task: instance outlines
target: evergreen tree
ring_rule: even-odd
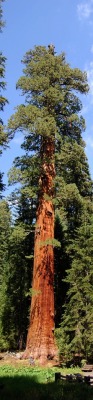
[[[55,317],[56,327],[58,327],[62,317],[63,311],[62,307],[65,301],[66,293],[68,286],[64,279],[66,276],[66,269],[70,269],[71,264],[71,260],[69,252],[67,252],[68,244],[69,246],[71,240],[76,238],[76,229],[80,227],[82,223],[82,218],[84,213],[85,205],[92,202],[92,183],[89,171],[88,161],[84,151],[85,145],[81,138],[80,144],[78,144],[77,140],[73,140],[70,134],[70,137],[66,136],[62,142],[62,146],[60,151],[57,155],[56,164],[56,189],[55,212],[55,237],[60,240],[61,244],[61,249],[55,249],[55,305],[56,313]]]
[[[26,104],[18,107],[16,112],[11,118],[8,125],[9,135],[12,138],[17,130],[23,131],[24,135],[24,140],[22,147],[25,151],[25,155],[15,160],[13,169],[11,172],[11,181],[18,181],[22,183],[21,193],[26,197],[33,199],[33,206],[36,210],[36,222],[34,248],[33,282],[32,287],[34,295],[32,297],[30,319],[30,323],[27,338],[27,343],[25,357],[31,354],[33,358],[39,358],[41,362],[49,358],[54,358],[56,354],[56,348],[54,340],[54,247],[59,244],[54,238],[54,204],[56,205],[56,209],[60,209],[60,214],[65,201],[67,202],[65,181],[64,176],[68,179],[72,169],[70,157],[68,161],[69,166],[64,166],[64,174],[61,166],[57,167],[62,157],[61,151],[66,145],[69,150],[70,143],[75,146],[75,142],[80,148],[83,154],[83,143],[81,135],[82,131],[85,127],[84,120],[80,115],[81,107],[81,103],[77,96],[77,91],[81,93],[87,93],[88,89],[86,74],[77,69],[72,69],[66,62],[64,54],[58,55],[54,54],[54,47],[51,45],[47,48],[39,46],[33,50],[26,53],[23,62],[25,65],[24,76],[20,78],[16,87],[21,89],[23,94],[26,94]],[[68,185],[68,192],[71,192],[71,200],[70,211],[72,216],[72,207],[74,211],[74,204],[73,199],[78,194],[78,198],[80,197],[79,190],[76,185],[76,178],[74,174],[74,180],[72,186]],[[64,196],[64,202],[60,196],[60,189],[62,194],[62,189]],[[77,208],[76,210],[77,198],[74,213],[76,218]],[[84,177],[83,190],[86,184]],[[89,181],[87,186],[91,186],[89,178]],[[55,200],[56,195],[57,203]]]
[[[92,247],[93,239],[93,221],[92,214],[93,210],[92,205],[89,201],[85,207],[84,212],[82,216],[82,223],[80,227],[76,230],[76,237],[73,242],[73,240],[71,240],[67,250],[70,255],[71,261],[71,268],[66,270],[67,274],[65,280],[68,286],[66,297],[65,306],[65,312],[63,312],[63,316],[60,328],[56,332],[59,342],[59,346],[61,355],[66,357],[72,359],[76,353],[84,358],[92,360],[93,356],[93,334],[92,330],[93,320],[93,245]]]
[[[0,349],[20,349],[24,348],[26,340],[27,331],[28,323],[28,315],[30,304],[30,300],[31,292],[30,294],[31,281],[32,269],[31,265],[33,262],[33,240],[34,236],[33,233],[32,218],[32,214],[30,211],[30,204],[25,200],[22,197],[18,206],[18,218],[11,223],[10,219],[8,227],[7,221],[10,215],[7,204],[6,202],[1,201],[0,205],[1,207],[1,214],[0,227],[1,231],[0,244],[1,252],[0,250],[1,273],[0,299],[1,299],[1,314],[0,318],[1,322],[1,332]],[[6,218],[6,224],[4,223]]]
[[[2,4],[4,0],[0,0],[0,31],[2,31],[2,28],[4,25],[3,17]]]
[[[6,306],[6,296],[7,284],[9,269],[9,239],[11,231],[11,217],[8,205],[6,201],[5,200],[1,200],[0,203],[0,348],[1,350],[7,348],[8,344],[8,342],[5,336],[3,326],[3,321],[4,309]]]

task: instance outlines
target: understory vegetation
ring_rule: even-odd
[[[72,399],[79,400],[93,400],[93,388],[88,386],[89,385],[81,383],[79,384],[70,383],[59,381],[61,382],[55,382],[55,372],[59,370],[56,368],[41,368],[41,369],[37,367],[33,368],[25,367],[20,366],[19,368],[12,367],[8,365],[0,367],[0,389],[1,399],[4,400],[8,399],[21,400],[23,399],[26,400],[34,399],[39,400],[47,400],[47,398],[50,400],[74,400]],[[62,374],[69,373],[78,372],[78,369],[71,369],[66,370],[62,369]]]

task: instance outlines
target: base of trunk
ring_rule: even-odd
[[[36,349],[32,351],[32,349],[31,348],[27,348],[24,352],[22,356],[22,359],[29,359],[31,365],[32,363],[32,365],[37,361],[39,365],[43,365],[48,363],[51,362],[53,363],[51,364],[54,364],[58,362],[58,350],[55,344],[55,348],[48,351],[43,346],[39,349]]]
[[[50,357],[40,356],[39,358],[35,359],[32,357],[32,354],[25,351],[21,358],[21,359],[25,360],[29,360],[30,365],[34,366],[35,364],[43,366],[44,365],[49,365],[53,366],[54,365],[56,366],[58,364],[59,360],[58,356],[48,356]]]

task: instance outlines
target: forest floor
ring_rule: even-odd
[[[19,353],[11,352],[2,352],[4,353],[0,353],[0,367],[4,365],[9,365],[13,366],[17,368],[18,367],[19,369],[19,366],[29,366],[29,360],[24,360],[20,359],[20,358],[22,354],[20,351],[20,353],[18,352]]]
[[[74,383],[61,381],[55,382],[55,372],[60,372],[65,375],[71,373],[81,373],[80,368],[69,368],[71,369],[64,368],[60,368],[57,366],[53,366],[49,365],[40,367],[36,365],[30,365],[29,360],[24,360],[18,359],[20,353],[14,354],[16,353],[1,353],[0,357],[2,357],[0,361],[0,399],[3,400],[47,400],[93,400],[93,387],[91,387],[85,383]]]

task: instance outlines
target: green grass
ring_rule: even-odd
[[[9,365],[4,366],[0,367],[0,399],[3,400],[93,400],[93,388],[88,386],[87,384],[79,383],[70,383],[59,381],[61,382],[55,382],[55,372],[59,370],[58,368],[53,368],[25,367],[20,366],[18,369]],[[79,372],[79,370],[75,369],[60,369],[64,374],[66,373]]]

